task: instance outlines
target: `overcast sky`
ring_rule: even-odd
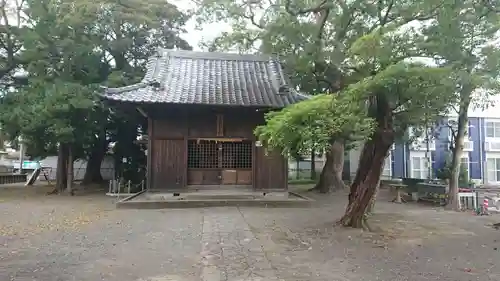
[[[196,24],[196,18],[192,18],[187,24],[186,29],[187,33],[182,36],[185,40],[187,40],[192,47],[196,50],[200,50],[199,43],[203,41],[208,42],[212,40],[217,37],[222,31],[227,31],[231,28],[226,24],[215,23],[205,24],[202,26],[202,30],[196,30],[195,26]],[[189,0],[171,0],[171,3],[175,4],[179,9],[184,11],[195,8],[195,4]]]

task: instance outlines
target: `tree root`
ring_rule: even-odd
[[[372,227],[368,224],[368,220],[367,220],[370,215],[367,214],[366,213],[361,221],[361,226],[353,226],[351,217],[344,217],[338,220],[335,225],[338,226],[348,227],[352,228],[361,229],[364,231],[370,232],[374,232]]]
[[[56,188],[55,188],[51,191],[46,193],[46,195],[50,195],[59,194],[59,190]]]

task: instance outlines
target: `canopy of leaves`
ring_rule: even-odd
[[[453,68],[452,76],[455,80],[457,85],[457,92],[460,96],[460,103],[468,105],[471,101],[476,106],[488,105],[491,95],[497,94],[500,89],[500,47],[498,43],[500,39],[500,13],[495,7],[500,7],[500,1],[496,0],[481,1],[467,0],[462,1],[442,0],[441,13],[437,14],[435,18],[421,29],[424,36],[417,46],[426,56],[433,58],[438,65]],[[477,95],[472,95],[475,90]]]
[[[7,29],[0,30],[0,43],[6,42],[15,36],[14,43],[23,46],[15,49],[15,57],[22,62],[28,74],[26,86],[20,86],[4,94],[0,106],[0,125],[11,140],[22,134],[28,145],[29,155],[43,156],[54,152],[55,145],[60,142],[70,142],[82,152],[76,153],[76,157],[85,156],[83,152],[91,153],[91,146],[102,144],[102,135],[109,140],[122,138],[120,132],[127,131],[127,143],[136,139],[138,122],[118,118],[96,99],[94,94],[100,85],[119,86],[133,83],[142,78],[147,58],[160,46],[170,48],[190,48],[186,41],[179,37],[188,16],[180,12],[175,6],[164,1],[109,1],[65,0],[61,1],[43,0],[22,1],[24,6],[16,10],[24,15],[19,17],[24,28],[15,34]]]
[[[364,92],[370,95],[383,95],[388,101],[392,111],[393,119],[393,125],[396,137],[400,138],[404,136],[410,127],[419,127],[432,120],[434,122],[442,116],[447,110],[449,105],[454,99],[454,86],[453,81],[449,77],[450,69],[431,67],[420,64],[410,64],[402,62],[388,67],[373,77],[365,78],[361,83]]]
[[[311,149],[318,151],[323,151],[335,141],[342,141],[348,144],[353,144],[360,140],[366,139],[371,134],[373,123],[371,119],[366,116],[366,112],[363,108],[355,89],[348,89],[341,95],[335,95],[335,96],[323,94],[315,96],[310,99],[288,107],[280,111],[271,112],[266,114],[266,124],[256,128],[255,133],[265,146],[271,149],[276,149],[285,154],[298,155],[310,153]]]
[[[422,125],[422,119],[414,116],[426,116],[431,120],[436,120],[446,111],[452,97],[454,86],[449,78],[449,69],[430,67],[419,64],[410,64],[401,62],[386,68],[375,75],[364,79],[348,87],[337,95],[317,95],[306,101],[287,107],[281,111],[271,112],[266,115],[266,125],[260,126],[254,131],[264,145],[281,150],[285,153],[306,153],[312,149],[322,151],[334,141],[342,141],[350,145],[354,145],[369,138],[374,129],[374,120],[370,117],[378,114],[371,112],[373,108],[365,106],[370,98],[382,95],[389,103],[393,121],[393,129],[396,136],[403,137],[410,127],[417,127]]]
[[[34,82],[20,90],[6,95],[2,99],[2,104],[0,112],[0,121],[5,132],[12,136],[23,135],[23,140],[30,144],[28,152],[40,156],[46,156],[54,152],[58,142],[73,142],[84,139],[85,135],[93,131],[92,108],[100,106],[94,102],[92,88],[75,83],[69,83],[64,81],[56,80],[49,85],[43,82]]]
[[[241,52],[260,52],[278,54],[292,76],[292,82],[299,87],[301,91],[311,94],[318,93],[335,92],[350,83],[366,77],[354,72],[348,52],[352,44],[360,38],[378,29],[383,28],[394,30],[410,22],[427,20],[435,14],[440,5],[440,1],[395,1],[391,0],[371,1],[358,0],[350,1],[317,1],[283,0],[251,1],[237,0],[202,0],[199,5],[198,14],[200,22],[227,22],[231,27],[231,31],[223,33],[212,42],[208,42],[207,46],[212,49],[235,49]]]

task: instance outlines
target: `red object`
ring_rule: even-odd
[[[488,199],[484,199],[483,202],[482,215],[488,215],[488,211],[489,201]]]
[[[469,188],[459,188],[459,192],[473,192],[473,190]]]

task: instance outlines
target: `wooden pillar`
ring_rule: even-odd
[[[149,117],[148,118],[148,136],[147,157],[147,174],[146,183],[147,181],[146,189],[151,190],[153,186],[152,185],[152,179],[153,181],[152,172],[152,162],[153,148],[154,150],[153,144],[154,134],[153,125],[154,121]]]

